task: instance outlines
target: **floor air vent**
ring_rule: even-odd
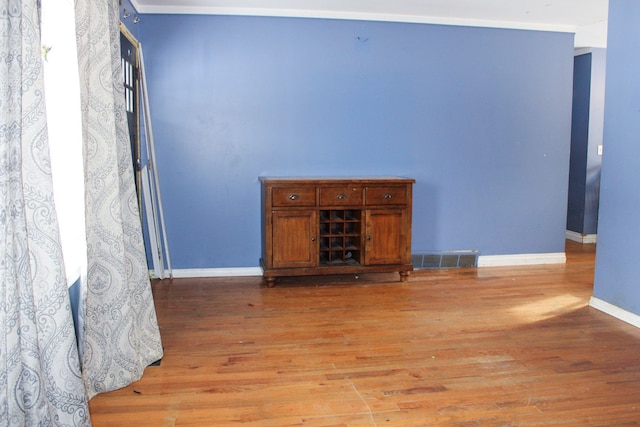
[[[412,263],[415,269],[440,269],[477,267],[478,251],[472,250],[468,251],[450,251],[434,253],[412,254]]]

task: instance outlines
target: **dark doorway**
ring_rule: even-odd
[[[606,49],[590,49],[583,53],[576,53],[574,57],[574,70],[571,137],[567,217],[567,238],[584,243],[596,243],[599,206],[600,179],[604,118],[604,98]]]
[[[138,48],[139,44],[126,28],[121,26],[120,36],[121,48],[121,54],[122,76],[124,86],[126,111],[128,124],[134,174],[139,208],[141,205],[141,160],[139,116],[139,69]]]

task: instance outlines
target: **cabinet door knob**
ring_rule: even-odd
[[[385,193],[382,197],[385,199],[390,199],[392,198],[392,194],[388,193]]]
[[[342,194],[338,194],[336,197],[336,198],[341,200],[346,199],[347,195],[346,197],[346,194],[341,193]]]
[[[315,237],[311,237],[311,241],[315,241],[317,239]]]
[[[369,241],[371,241],[371,237],[369,234],[367,237],[368,242]]]
[[[295,200],[299,199],[299,196],[296,194],[291,194],[287,197],[291,200]]]

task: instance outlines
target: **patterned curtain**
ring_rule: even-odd
[[[55,425],[76,426],[90,425],[87,399],[80,372],[78,354],[60,243],[58,225],[54,204],[44,100],[44,86],[39,23],[39,2],[35,0],[0,0],[0,295],[0,424],[11,426]]]
[[[85,208],[88,257],[86,286],[84,292],[83,376],[87,392],[90,398],[96,394],[121,388],[139,379],[148,365],[160,359],[163,353],[148,273],[135,188],[121,74],[118,0],[76,0],[76,27],[82,108],[85,184]]]

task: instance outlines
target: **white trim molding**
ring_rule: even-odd
[[[566,257],[565,253],[544,253],[540,254],[520,254],[510,255],[478,256],[478,267],[514,266],[525,265],[548,264],[561,264],[566,263]],[[172,269],[172,278],[202,278],[225,277],[240,277],[263,276],[263,269],[260,267],[239,267],[235,268],[214,268],[192,269]],[[153,271],[150,271],[150,277],[154,278]]]
[[[602,300],[593,296],[592,296],[589,303],[589,306],[627,323],[640,329],[640,316],[631,312],[625,310],[619,307]]]
[[[139,13],[146,14],[190,14],[213,15],[281,17],[335,19],[430,24],[458,26],[543,31],[571,33],[576,33],[578,26],[574,25],[525,22],[470,18],[428,16],[428,15],[366,12],[343,10],[265,7],[219,6],[193,2],[189,5],[180,5],[177,1],[172,4],[154,5],[141,4],[140,1],[132,0],[132,4]]]
[[[478,267],[516,266],[525,265],[548,264],[562,264],[566,263],[566,255],[563,251],[562,253],[549,253],[527,254],[499,255],[483,256],[479,256],[478,261]]]
[[[218,268],[196,269],[172,269],[172,278],[203,278],[224,277],[263,276],[263,269],[259,267],[240,267],[236,268]],[[151,276],[153,279],[153,271],[150,271]],[[167,272],[165,277],[169,277],[168,272]]]
[[[574,231],[566,230],[566,239],[569,240],[584,244],[593,244],[597,243],[597,234],[582,234]]]

